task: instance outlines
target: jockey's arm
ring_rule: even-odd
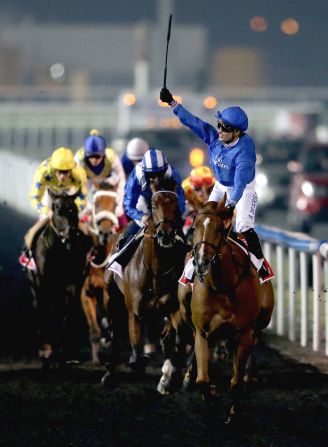
[[[78,179],[79,186],[80,192],[79,196],[76,198],[75,202],[79,210],[79,213],[84,213],[87,207],[87,199],[88,195],[87,188],[87,178],[85,170],[80,166],[77,166],[73,175],[76,175]]]
[[[29,194],[30,202],[33,208],[39,213],[41,217],[46,217],[49,213],[49,209],[46,205],[42,204],[42,199],[45,193],[46,189],[46,181],[43,175],[44,168],[40,165],[37,169],[34,176],[33,183],[30,190]]]

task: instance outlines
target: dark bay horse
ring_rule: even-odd
[[[163,374],[157,390],[164,395],[174,389],[180,370],[176,353],[176,338],[177,322],[181,320],[177,295],[178,279],[182,273],[186,251],[184,242],[180,235],[182,223],[179,209],[178,198],[175,191],[177,186],[175,182],[171,179],[158,183],[151,181],[152,194],[151,205],[152,221],[146,228],[142,240],[124,270],[123,279],[115,274],[110,276],[108,283],[108,290],[110,291],[113,281],[124,296],[124,300],[128,316],[128,331],[132,351],[129,362],[130,366],[138,372],[143,372],[146,364],[146,359],[142,351],[142,336],[141,325],[157,318],[167,319],[167,324],[161,338],[161,343],[164,357]],[[103,384],[110,385],[115,367],[115,359],[114,357],[103,380]],[[115,315],[111,315],[111,319],[115,320]],[[109,303],[111,298],[109,291]]]
[[[229,412],[228,423],[232,422],[238,414],[243,387],[246,363],[254,343],[256,331],[266,328],[270,321],[274,305],[274,296],[271,282],[260,284],[257,272],[251,263],[247,254],[228,238],[232,225],[233,217],[230,210],[225,207],[226,196],[220,203],[210,201],[198,207],[198,212],[194,222],[193,255],[196,275],[192,292],[191,304],[188,304],[188,290],[180,286],[179,295],[183,317],[188,320],[188,310],[195,332],[195,350],[197,369],[196,383],[205,400],[216,393],[215,387],[210,382],[208,367],[210,356],[209,344],[224,331],[230,333],[234,348],[233,365],[233,373],[231,381],[231,387],[232,405]]]
[[[104,310],[103,296],[104,286],[104,272],[107,261],[115,246],[120,233],[118,226],[119,222],[115,212],[117,205],[116,201],[117,195],[117,185],[113,186],[106,183],[106,189],[104,186],[95,188],[92,197],[92,219],[90,231],[91,231],[94,239],[94,244],[91,255],[91,259],[87,275],[84,281],[81,292],[81,300],[83,308],[89,328],[89,336],[91,345],[92,363],[96,365],[100,365],[100,360],[98,355],[99,351],[101,338],[106,338],[107,322]]]
[[[61,361],[72,359],[80,340],[83,324],[83,316],[80,299],[80,293],[86,265],[86,256],[92,245],[92,238],[84,233],[79,227],[78,210],[74,200],[79,195],[55,194],[49,191],[52,202],[52,217],[34,239],[32,247],[33,256],[37,268],[36,272],[28,272],[28,277],[35,302],[38,324],[40,349],[39,354],[44,367],[49,366],[50,362],[57,357]]]

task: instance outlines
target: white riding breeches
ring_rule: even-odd
[[[254,227],[255,223],[255,217],[257,202],[257,194],[255,190],[254,181],[246,186],[242,196],[238,202],[236,206],[236,210],[235,225],[237,232],[244,232]],[[227,200],[229,201],[230,197],[233,187],[228,187],[224,186],[217,181],[216,182],[208,200],[211,201],[220,201],[224,198],[224,193],[227,193]]]

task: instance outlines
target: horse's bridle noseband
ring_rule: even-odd
[[[195,262],[196,251],[199,246],[203,244],[210,246],[214,251],[214,256],[210,259],[209,264],[213,265],[217,262],[221,260],[223,256],[221,250],[227,239],[231,230],[231,227],[228,228],[223,228],[221,232],[222,236],[223,236],[217,246],[208,241],[202,240],[193,246],[192,252],[194,267],[195,265],[195,273],[199,278],[201,282],[204,282],[205,276],[208,274],[201,274],[198,270],[197,264]],[[209,212],[203,212],[196,215],[194,220],[195,222],[196,217],[202,215],[211,215],[216,217],[220,217],[217,214]],[[193,225],[194,228],[194,222]]]

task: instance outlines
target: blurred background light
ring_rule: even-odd
[[[189,154],[189,162],[192,167],[196,167],[200,166],[204,164],[204,159],[205,157],[203,149],[196,147],[192,149]]]
[[[132,93],[128,93],[124,95],[122,100],[124,105],[129,106],[133,106],[136,102],[136,96]]]
[[[213,96],[207,96],[206,98],[205,96],[203,103],[204,107],[208,109],[212,109],[216,107],[218,103],[217,99]]]
[[[60,63],[55,63],[53,64],[52,64],[49,70],[51,78],[57,81],[60,81],[64,79],[65,75],[65,69],[64,64]]]
[[[255,32],[262,32],[266,31],[268,27],[268,23],[266,19],[264,17],[260,16],[255,16],[251,18],[249,24],[251,30]]]
[[[290,18],[283,20],[281,23],[281,28],[282,32],[288,35],[294,35],[298,33],[299,31],[299,24],[295,19]]]

